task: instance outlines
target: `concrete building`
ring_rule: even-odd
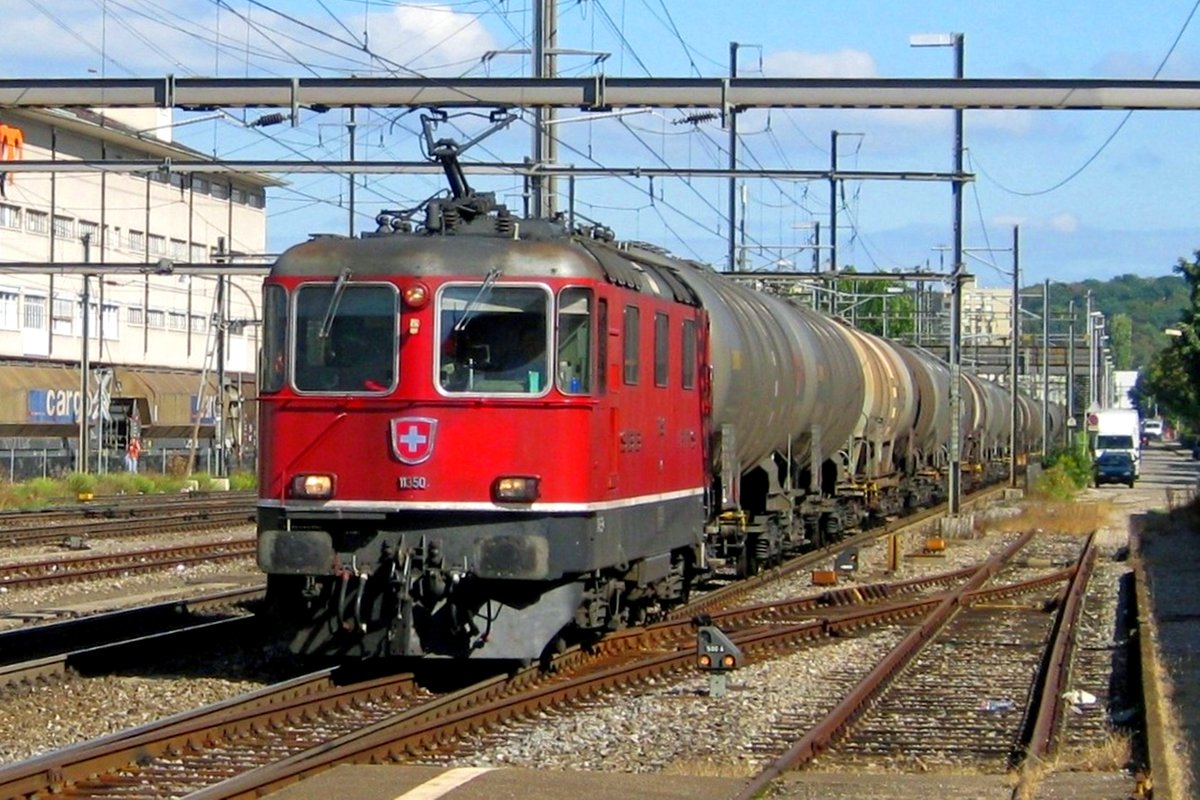
[[[110,398],[138,391],[145,395],[146,425],[163,440],[193,439],[185,420],[158,420],[152,378],[136,390],[121,386],[123,373],[193,375],[192,418],[205,422],[196,439],[225,430],[226,445],[241,446],[242,426],[224,426],[230,405],[220,414],[213,378],[201,388],[200,375],[223,369],[234,404],[252,387],[257,348],[261,277],[225,277],[222,309],[218,308],[218,266],[211,275],[163,275],[162,261],[210,263],[220,254],[263,254],[266,247],[266,188],[280,181],[254,174],[96,171],[82,168],[77,172],[6,172],[0,183],[0,369],[4,405],[20,405],[12,414],[0,412],[0,433],[10,450],[19,448],[27,437],[63,434],[64,442],[81,405],[89,405],[93,419],[102,420],[109,410]],[[97,160],[205,158],[203,153],[172,143],[169,113],[158,109],[107,111],[57,110],[6,110],[0,118],[0,173],[5,162],[23,160]],[[63,387],[67,369],[80,376],[83,357],[85,279],[82,275],[3,267],[14,262],[44,265],[85,262],[98,264],[97,276],[87,283],[87,357],[96,368],[85,402],[79,378]],[[122,263],[156,265],[144,274],[105,272],[100,265]],[[40,407],[47,392],[59,392],[61,414]],[[227,320],[222,350],[218,345],[217,320]],[[94,446],[103,449],[104,441],[93,432]],[[19,368],[41,368],[32,374]]]

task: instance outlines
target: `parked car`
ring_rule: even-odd
[[[1124,483],[1130,487],[1134,486],[1136,477],[1134,463],[1130,454],[1126,452],[1110,451],[1101,454],[1095,461],[1093,467],[1094,484],[1098,486],[1108,483]]]

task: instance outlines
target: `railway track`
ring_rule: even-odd
[[[1056,747],[1064,711],[1063,695],[1084,594],[1096,553],[1091,536],[1068,571],[1054,571],[1025,582],[1000,580],[995,591],[978,590],[1029,538],[1029,533],[949,596],[847,693],[838,706],[749,782],[738,800],[753,798],[786,770],[809,764],[820,756],[823,765],[847,769],[884,759],[911,758],[922,771],[939,765],[1003,771],[1029,757],[1039,761]],[[996,597],[1047,581],[1064,580],[1053,616],[1045,613],[1045,604],[995,604]]]
[[[364,685],[367,695],[315,692],[308,704],[276,701],[278,696],[264,693],[247,705],[224,706],[206,718],[197,714],[154,726],[156,733],[145,729],[51,754],[0,772],[0,796],[22,796],[68,786],[72,796],[132,797],[135,785],[153,785],[157,792],[203,797],[251,797],[296,780],[296,776],[343,762],[451,758],[463,742],[488,736],[491,730],[549,707],[568,707],[652,678],[671,680],[694,674],[695,636],[692,623],[677,618],[650,627],[616,633],[590,649],[572,649],[558,658],[550,674],[531,666],[510,677],[498,677],[464,690],[435,697],[419,695],[408,675]],[[776,601],[733,609],[714,608],[720,602],[709,596],[687,611],[694,614],[703,607],[752,660],[831,637],[844,637],[870,625],[902,626],[891,637],[900,640],[913,621],[951,604],[944,586],[959,584],[954,596],[963,595],[983,581],[977,575],[958,570],[922,579],[833,591],[788,603]],[[1046,569],[1042,577],[995,588],[980,596],[994,600],[1064,582],[1070,576],[1063,569]],[[360,721],[346,729],[341,722],[349,717]],[[987,576],[999,571],[993,564],[985,568]],[[102,746],[102,756],[90,751]]]
[[[196,597],[95,614],[78,618],[13,629],[0,633],[0,688],[62,675],[74,665],[94,665],[103,658],[116,657],[122,648],[129,649],[135,643],[145,643],[148,638],[206,625],[221,615],[244,613],[243,608],[263,599],[264,585],[214,592]],[[173,641],[164,652],[185,645]]]
[[[146,496],[154,499],[115,502],[101,506],[84,506],[25,512],[5,512],[0,518],[0,544],[10,547],[53,545],[83,546],[90,539],[125,538],[165,532],[179,532],[252,523],[255,517],[255,497],[249,493],[216,493],[202,497]]]
[[[255,553],[255,538],[243,538],[229,541],[184,544],[165,547],[17,563],[0,566],[0,587],[5,589],[38,587],[47,585],[96,580],[108,577],[148,572],[187,565],[244,559]]]
[[[247,796],[294,779],[293,768],[309,771],[345,761],[450,758],[458,741],[547,707],[561,707],[650,678],[694,670],[694,631],[690,622],[676,621],[613,635],[590,651],[575,649],[558,658],[553,674],[530,667],[511,677],[503,676],[446,695],[416,697],[409,675],[368,683],[362,696],[335,689],[332,695],[316,692],[304,703],[263,693],[235,712],[224,706],[206,718],[199,715],[148,730],[131,731],[129,741],[96,743],[100,754],[89,753],[86,744],[0,772],[0,796],[23,796],[69,782],[71,797],[131,797],[136,786],[154,785],[157,793],[220,797]],[[901,586],[865,588],[857,593],[834,592],[785,604],[771,603],[724,610],[712,616],[750,650],[761,652],[846,633],[881,619],[906,619],[916,612],[903,603],[880,609],[846,609],[834,619],[813,619],[814,610],[855,602],[881,602],[915,588],[916,581]],[[927,578],[927,587],[937,587],[962,577],[959,572]],[[87,781],[77,776],[101,763],[113,765]],[[926,608],[937,602],[926,597],[915,605]],[[358,722],[346,728],[347,718]]]

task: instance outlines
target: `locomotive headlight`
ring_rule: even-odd
[[[313,499],[326,499],[332,497],[334,489],[334,476],[330,474],[301,474],[293,477],[291,484],[291,496],[296,498]]]
[[[420,282],[406,287],[403,291],[403,299],[406,305],[411,308],[418,309],[426,305],[429,299],[429,288]]]
[[[495,502],[533,502],[539,497],[540,489],[540,481],[538,477],[530,476],[501,476],[495,480],[492,486],[492,497]]]

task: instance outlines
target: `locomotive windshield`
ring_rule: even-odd
[[[391,390],[396,382],[397,344],[397,291],[391,285],[345,285],[337,298],[336,313],[330,313],[335,297],[335,288],[327,284],[302,286],[296,295],[295,318],[295,357],[293,377],[296,390],[312,392],[350,392],[379,393]]]
[[[438,366],[439,383],[443,391],[450,393],[490,393],[541,394],[547,391],[549,339],[548,319],[550,296],[546,288],[533,286],[497,286],[476,284],[446,286],[439,295],[438,310],[440,351]]]

